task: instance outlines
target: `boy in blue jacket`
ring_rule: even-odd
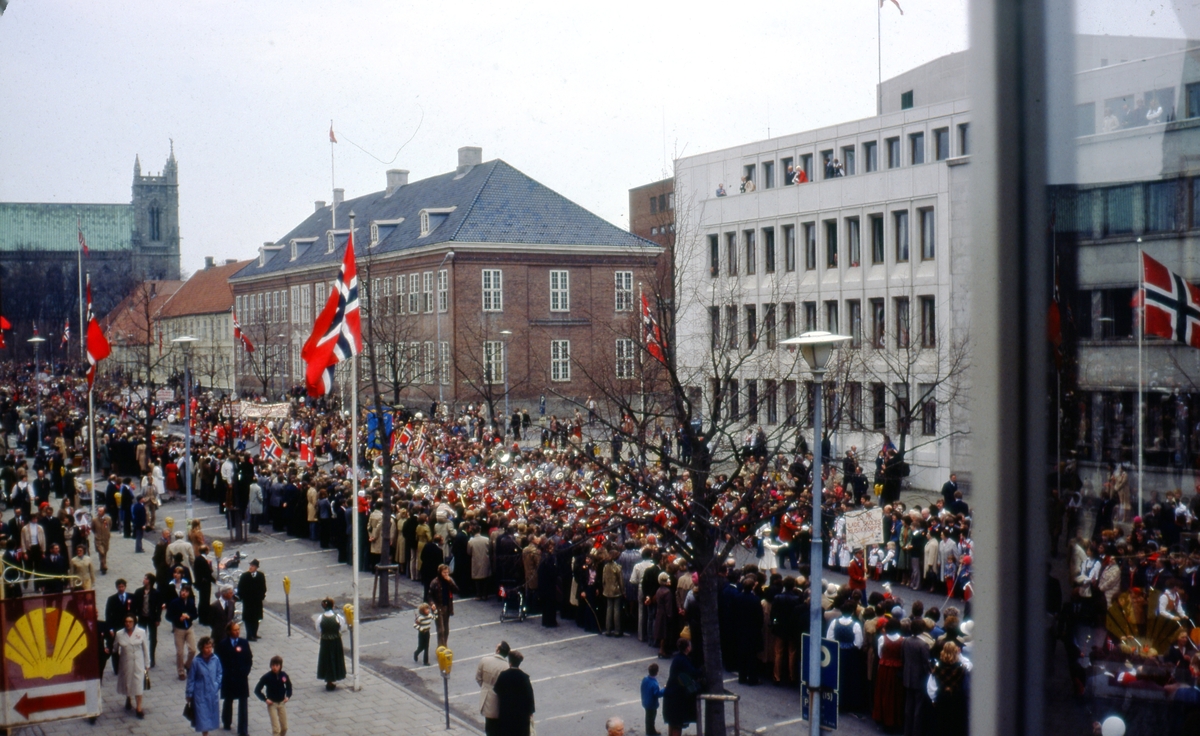
[[[660,736],[655,726],[655,722],[663,690],[659,685],[656,678],[659,671],[658,663],[651,663],[648,669],[648,676],[641,681],[641,695],[642,705],[646,712],[646,736]]]

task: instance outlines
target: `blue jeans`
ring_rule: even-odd
[[[143,553],[143,541],[144,529],[140,527],[134,528],[135,546],[135,553]]]

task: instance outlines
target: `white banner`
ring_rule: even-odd
[[[883,508],[873,508],[871,509],[848,513],[844,516],[846,527],[846,544],[852,550],[874,544],[880,544],[884,543],[883,520]]]
[[[290,415],[290,404],[285,402],[265,404],[246,401],[239,401],[234,410],[235,416],[244,419],[287,419]]]

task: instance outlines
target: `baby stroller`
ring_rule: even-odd
[[[524,586],[510,580],[501,582],[498,591],[498,596],[501,601],[500,622],[517,621],[523,622],[527,616],[527,609],[524,594]]]

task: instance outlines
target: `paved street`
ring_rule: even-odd
[[[371,577],[361,576],[361,620],[356,632],[360,645],[362,691],[352,693],[347,686],[329,694],[315,677],[316,643],[313,624],[321,599],[329,595],[342,604],[352,599],[351,568],[336,562],[336,550],[321,550],[316,543],[269,532],[269,526],[239,548],[250,558],[258,558],[269,581],[266,617],[255,651],[257,672],[273,654],[281,654],[298,690],[289,707],[292,735],[311,736],[349,732],[417,734],[444,733],[442,680],[433,657],[428,668],[412,662],[417,637],[411,623],[421,592],[420,584],[401,579],[398,608],[384,612],[371,606]],[[630,734],[644,734],[638,687],[649,663],[660,661],[660,682],[665,684],[667,662],[657,660],[655,650],[631,636],[613,639],[583,632],[573,621],[560,620],[558,629],[543,628],[537,615],[520,622],[500,623],[498,603],[491,601],[456,600],[450,644],[456,659],[449,685],[453,729],[467,734],[482,730],[474,672],[480,658],[491,653],[502,638],[526,655],[524,667],[534,682],[539,733],[555,736],[592,736],[603,731],[604,720],[615,714],[624,718]],[[146,719],[140,722],[124,712],[110,671],[104,682],[105,716],[91,729],[98,733],[168,734],[189,732],[181,715],[184,689],[171,668],[175,651],[164,623],[152,691],[147,694]],[[736,675],[728,673],[725,687],[741,696],[741,717],[744,730],[761,733],[796,733],[801,727],[798,693],[766,684],[753,688],[737,684]],[[151,554],[133,555],[133,541],[115,537],[109,575],[101,578],[100,599],[110,596],[115,578],[124,577],[134,585],[149,567]],[[196,504],[208,535],[227,540],[226,531],[214,505]],[[873,721],[844,716],[839,731],[851,734],[878,734]],[[251,701],[251,733],[266,734],[271,730],[264,705]],[[292,637],[287,637],[282,577],[291,577]],[[17,732],[67,735],[79,727],[76,721]],[[182,502],[165,505],[157,518],[184,518]],[[942,605],[942,598],[920,594],[926,605]],[[844,576],[828,573],[826,579],[844,583]],[[907,602],[913,598],[911,590],[898,590]],[[227,542],[226,555],[236,547]]]

